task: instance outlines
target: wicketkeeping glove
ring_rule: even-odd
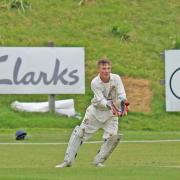
[[[119,100],[115,102],[112,101],[112,111],[114,115],[121,116],[127,115],[128,109],[129,111],[128,105],[129,107],[129,102],[127,100],[123,100],[121,101]]]

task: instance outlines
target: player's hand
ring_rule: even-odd
[[[122,112],[121,112],[115,108],[113,106],[111,110],[113,115],[116,116],[122,116]]]
[[[118,116],[126,116],[129,110],[129,102],[127,100],[123,100],[125,101],[112,102],[112,108],[111,108],[113,115]]]
[[[129,104],[128,100],[126,100],[124,101],[125,109],[126,116],[129,111],[129,107],[130,103]]]

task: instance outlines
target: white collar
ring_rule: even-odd
[[[98,74],[98,79],[99,83],[105,83],[101,80],[100,75],[100,74]],[[110,73],[110,78],[109,82],[106,83],[108,83],[113,80],[112,75],[112,73]]]

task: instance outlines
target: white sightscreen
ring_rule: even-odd
[[[166,90],[166,111],[180,111],[180,50],[168,50],[166,51],[165,52],[165,72]]]

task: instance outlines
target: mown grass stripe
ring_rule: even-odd
[[[35,143],[31,142],[33,143],[27,142],[18,142],[20,143],[12,142],[3,142],[1,143],[0,144],[1,145],[65,145],[69,143],[67,142],[58,142],[60,143],[52,142],[33,142]],[[169,142],[180,142],[180,139],[175,139],[173,140],[142,140],[126,141],[121,141],[121,143],[154,143]],[[102,141],[89,141],[84,143],[88,144],[96,144],[104,142]]]

